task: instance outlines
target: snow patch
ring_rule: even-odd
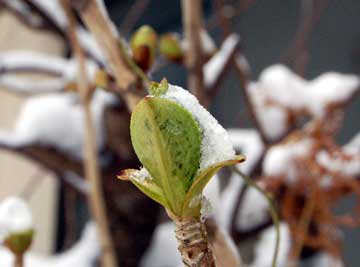
[[[187,91],[180,87],[169,84],[168,92],[163,97],[176,102],[181,105],[191,113],[197,121],[202,131],[201,157],[200,164],[200,171],[216,163],[234,158],[235,152],[227,132],[207,110],[201,106],[196,97],[191,94]]]
[[[9,235],[20,233],[33,229],[32,215],[29,207],[25,201],[17,197],[8,197],[0,203],[0,243],[4,241]]]

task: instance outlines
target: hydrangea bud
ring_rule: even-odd
[[[211,178],[221,167],[235,164],[244,160],[244,156],[236,156],[228,135],[218,122],[199,103],[195,97],[182,88],[168,84],[165,79],[159,84],[152,84],[151,94],[143,99],[136,107],[132,114],[130,127],[132,143],[136,153],[144,168],[139,171],[131,169],[123,171],[118,178],[130,180],[147,195],[164,206],[172,217],[200,219],[201,202],[193,200],[201,199],[202,191]]]
[[[157,43],[157,35],[153,28],[147,25],[144,25],[137,30],[133,35],[130,42],[130,46],[132,51],[133,58],[136,63],[139,67],[145,71],[149,70],[153,63],[154,63],[156,51]]]
[[[13,253],[17,255],[22,254],[29,248],[32,242],[34,232],[33,228],[32,217],[30,210],[28,206],[22,199],[15,197],[9,197],[3,201],[0,205],[0,242],[7,246]]]
[[[180,40],[179,39],[175,34],[169,33],[161,36],[159,43],[159,52],[166,58],[171,61],[177,62],[181,62],[183,59],[183,55],[184,55]]]

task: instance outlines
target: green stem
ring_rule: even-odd
[[[277,259],[279,250],[280,236],[280,222],[279,217],[277,213],[273,199],[271,195],[259,186],[257,184],[252,178],[246,175],[237,168],[236,167],[232,167],[232,168],[237,174],[241,176],[248,185],[254,188],[263,195],[266,199],[269,205],[270,213],[271,216],[276,230],[276,238],[274,254],[273,253],[272,267],[276,267],[277,265]]]

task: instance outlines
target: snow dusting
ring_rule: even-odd
[[[275,249],[276,231],[274,226],[273,226],[265,230],[264,230],[255,248],[255,258],[254,262],[249,266],[253,267],[271,267],[272,263],[272,257]],[[284,267],[288,266],[288,254],[291,248],[291,241],[290,232],[287,223],[280,223],[280,234],[281,238],[280,239],[278,259],[278,267]]]
[[[216,163],[234,158],[235,152],[229,137],[226,131],[208,111],[200,105],[196,97],[180,87],[169,84],[168,92],[163,96],[168,99],[176,102],[181,105],[191,113],[197,121],[202,131],[203,138],[202,139],[201,150],[200,171]]]
[[[8,197],[0,203],[0,243],[2,243],[8,236],[12,234],[21,233],[33,229],[33,225],[32,216],[30,209],[26,202],[21,199],[17,197]]]
[[[239,38],[237,34],[232,34],[224,41],[219,51],[205,64],[203,69],[204,77],[204,82],[207,88],[211,88],[214,85],[222,71],[230,56],[231,56],[239,42]]]
[[[30,144],[35,143],[52,146],[64,152],[68,153],[76,159],[82,159],[82,152],[84,131],[83,126],[83,108],[76,93],[59,93],[57,94],[42,95],[29,98],[23,106],[16,124],[14,133],[14,137],[20,144]],[[96,90],[91,103],[91,110],[96,133],[97,150],[101,150],[105,143],[105,136],[103,124],[103,114],[106,107],[113,104],[115,100],[113,95],[100,89]]]
[[[327,114],[328,108],[332,105],[341,104],[347,101],[359,89],[360,79],[354,75],[348,75],[332,72],[325,73],[313,80],[307,81],[298,76],[284,65],[274,65],[267,68],[261,73],[258,81],[250,83],[247,89],[250,96],[250,99],[254,106],[261,127],[267,137],[272,140],[281,137],[288,129],[288,117],[289,111],[305,113],[313,117],[322,118]]]

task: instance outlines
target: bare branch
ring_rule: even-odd
[[[306,66],[308,61],[308,57],[307,44],[311,33],[319,20],[323,10],[324,10],[328,3],[328,0],[302,0],[301,5],[301,12],[298,27],[294,37],[289,46],[286,52],[284,53],[282,61],[288,64],[292,64],[295,71],[298,75],[304,76]]]
[[[98,162],[97,155],[95,130],[94,127],[91,114],[91,91],[86,68],[85,56],[76,35],[76,21],[71,9],[70,0],[62,0],[62,4],[65,11],[68,22],[68,33],[69,39],[74,55],[77,59],[78,63],[78,77],[77,81],[80,95],[84,109],[84,121],[85,128],[84,155],[85,175],[89,183],[91,194],[88,194],[88,200],[92,215],[96,221],[99,232],[100,241],[102,248],[102,257],[101,262],[103,267],[116,267],[117,265],[116,256],[109,228],[109,224],[106,212],[106,208],[101,180],[100,168]],[[101,12],[99,8],[97,8],[96,12]]]
[[[204,59],[201,38],[200,36],[202,28],[202,1],[198,0],[182,0],[183,23],[184,27],[184,35],[186,39],[188,46],[187,52],[185,58],[185,62],[188,72],[188,88],[198,99],[201,104],[207,106],[208,102],[205,92],[203,69]]]
[[[120,32],[123,36],[127,36],[129,33],[134,27],[136,23],[144,13],[150,2],[150,0],[136,0],[132,5],[125,18],[124,18],[122,23],[120,27]]]

